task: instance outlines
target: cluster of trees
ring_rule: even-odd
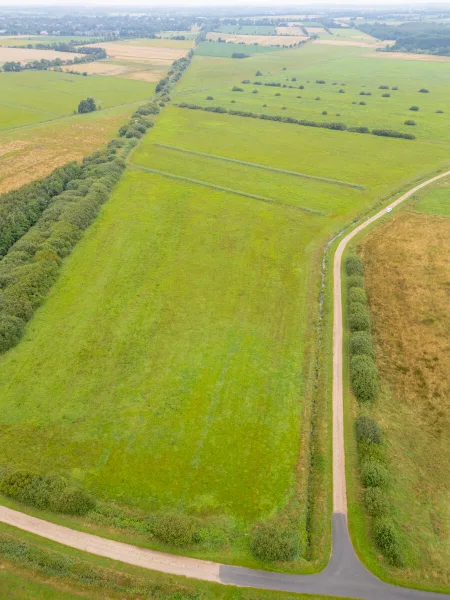
[[[10,227],[9,239],[3,240],[3,249],[9,248],[0,263],[0,353],[8,350],[20,340],[26,323],[40,304],[57,278],[63,258],[69,254],[86,229],[95,218],[100,207],[107,199],[112,188],[120,177],[125,167],[124,160],[115,154],[122,143],[113,140],[104,151],[95,153],[85,159],[81,165],[70,165],[55,172],[40,185],[35,183],[35,189],[43,195],[35,198],[27,185],[24,194],[23,188],[11,193],[23,198],[24,215],[20,220],[22,226],[18,229],[11,213],[6,220]],[[27,224],[31,227],[25,232]],[[18,240],[11,246],[14,239]],[[3,196],[0,201],[3,206]]]
[[[53,67],[55,68],[59,68],[66,65],[82,64],[108,58],[105,50],[101,48],[83,48],[83,53],[85,56],[72,59],[63,60],[60,58],[52,59],[54,60],[43,59],[25,63],[14,61],[8,61],[3,64],[3,70],[6,72],[17,72],[25,70],[47,70]],[[70,52],[79,52],[81,48],[75,48]]]
[[[357,25],[360,30],[382,40],[395,40],[395,44],[386,47],[377,51],[424,53],[438,55],[450,55],[450,27],[446,25],[420,21],[422,22],[410,22],[399,25],[392,25],[379,23],[369,24],[368,23]]]
[[[372,133],[373,135],[414,140],[416,137],[410,134],[392,130],[376,129],[370,131],[368,127],[349,127],[345,124],[340,122],[320,122],[301,119],[297,119],[293,117],[274,115],[261,114],[245,111],[239,111],[218,106],[203,106],[195,104],[182,102],[176,105],[181,108],[185,108],[195,110],[203,110],[209,112],[213,112],[237,116],[255,118],[312,127],[325,128],[340,131],[346,131],[358,133]]]
[[[390,507],[386,491],[390,480],[382,433],[377,423],[367,416],[361,414],[355,422],[355,431],[358,449],[361,482],[364,488],[364,495],[366,510],[373,519],[372,530],[375,542],[388,561],[397,566],[401,565],[403,561],[398,535],[394,524],[390,516]],[[370,329],[370,318],[364,286],[364,263],[358,255],[352,255],[347,258],[346,267],[348,290],[348,320],[351,333],[349,342],[350,360],[350,377],[352,388],[356,397],[360,403],[370,403],[375,399],[378,387],[378,373],[374,363],[375,351]]]
[[[74,485],[64,478],[56,475],[45,475],[24,471],[6,471],[0,479],[0,492],[11,498],[37,508],[50,510],[54,512],[75,515],[83,515],[94,509],[96,504],[94,498],[79,487]]]
[[[83,114],[96,111],[97,110],[97,106],[95,100],[91,97],[89,97],[85,100],[83,100],[79,103],[78,108],[78,112],[79,114]]]
[[[249,56],[248,54],[241,52],[234,52],[233,54],[232,52],[231,58],[237,59],[241,59],[248,58]]]

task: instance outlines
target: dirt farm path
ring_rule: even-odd
[[[334,283],[333,294],[334,306],[333,345],[333,504],[332,527],[332,553],[329,564],[321,573],[310,575],[295,575],[262,571],[225,565],[217,563],[154,551],[104,538],[51,523],[0,505],[0,521],[18,528],[74,548],[93,554],[149,569],[227,585],[303,593],[329,595],[368,600],[449,600],[449,595],[398,587],[384,583],[369,572],[359,560],[354,550],[348,533],[345,470],[343,392],[343,365],[342,346],[343,340],[341,282],[341,266],[343,253],[350,240],[375,221],[388,214],[389,210],[400,204],[420,189],[450,174],[449,170],[417,185],[377,213],[356,227],[341,240],[334,255],[333,269]]]

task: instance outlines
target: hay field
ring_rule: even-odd
[[[168,38],[157,39],[151,38],[137,38],[139,39],[126,40],[119,42],[122,44],[136,46],[154,47],[161,48],[188,49],[193,48],[194,44],[194,39],[176,40]],[[186,35],[183,33],[177,32],[178,35]]]
[[[276,27],[276,34],[279,35],[296,35],[300,36],[305,37],[305,35],[303,31],[300,27],[293,26],[289,26],[287,27]]]
[[[0,64],[12,61],[17,61],[23,63],[27,63],[42,59],[53,60],[59,58],[62,60],[72,60],[76,57],[82,57],[82,54],[74,53],[62,52],[51,50],[42,50],[23,48],[11,48],[0,46]]]
[[[448,307],[448,284],[450,277],[450,207],[447,182],[446,193],[446,217],[442,205],[435,202],[446,187],[441,186],[423,192],[413,211],[420,210],[423,201],[425,215],[405,210],[383,226],[371,232],[362,242],[361,249],[366,265],[366,281],[377,347],[377,362],[383,387],[370,412],[381,425],[386,438],[389,463],[392,473],[392,485],[389,492],[405,555],[407,566],[394,576],[406,583],[438,582],[450,587],[450,546],[449,542],[450,520],[448,509],[450,502],[450,355],[449,351],[450,321]],[[432,216],[433,208],[442,216]]]
[[[307,36],[302,35],[298,36],[286,36],[270,35],[228,34],[212,32],[207,33],[207,40],[212,41],[216,41],[220,38],[227,42],[242,43],[250,45],[256,43],[263,46],[273,46],[277,45],[286,46],[297,43],[302,40],[307,39]]]
[[[349,47],[372,48],[383,48],[389,44],[389,42],[379,42],[371,43],[363,41],[355,41],[347,39],[336,39],[333,37],[314,39],[312,43],[317,44],[323,44],[333,46],[345,46]]]
[[[121,61],[129,61],[137,63],[141,63],[150,64],[158,66],[169,66],[173,61],[183,57],[187,54],[189,48],[183,47],[171,47],[155,45],[155,46],[125,44],[120,42],[109,42],[107,43],[93,44],[93,46],[104,48],[107,53],[109,58]]]
[[[361,48],[308,44],[302,47],[274,52],[269,55],[255,55],[244,60],[230,62],[224,77],[216,76],[213,71],[226,69],[211,58],[198,58],[206,62],[194,64],[179,88],[176,102],[184,101],[206,106],[219,106],[262,114],[289,116],[321,122],[344,122],[348,127],[365,126],[371,128],[385,128],[414,134],[420,140],[450,141],[450,113],[446,109],[450,96],[450,73],[445,62],[419,62],[383,59],[384,53],[373,52],[370,58],[360,55]],[[198,70],[207,69],[209,86],[196,86],[189,76]],[[278,83],[287,87],[277,88],[252,84],[256,80],[262,83]],[[232,92],[233,85],[242,88],[244,92]],[[412,119],[417,125],[409,126],[404,123]],[[263,77],[254,77],[258,69],[263,73]],[[410,111],[410,106],[419,106],[419,111]],[[428,89],[430,93],[419,93],[421,88]],[[242,84],[242,80],[250,80],[251,84]],[[379,89],[386,85],[390,89]],[[322,85],[316,81],[326,81]],[[382,97],[386,92],[390,97]],[[214,100],[206,100],[211,95]]]

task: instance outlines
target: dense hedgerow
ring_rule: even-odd
[[[405,139],[412,140],[416,139],[414,135],[393,130],[383,129],[376,129],[372,130],[372,132],[373,136],[374,135],[386,137],[399,138]]]
[[[349,308],[348,312],[349,314],[348,318],[350,330],[353,332],[360,331],[370,331],[370,315],[367,307],[362,304],[353,302],[349,304]]]
[[[369,442],[375,444],[382,444],[382,438],[381,431],[377,423],[370,418],[366,416],[359,416],[355,423],[356,437],[358,442]]]
[[[382,464],[376,461],[367,461],[362,464],[361,473],[361,479],[364,487],[369,488],[378,487],[382,488],[386,488],[388,484],[389,480],[389,476],[386,467]]]
[[[32,473],[25,471],[13,471],[5,474],[0,482],[0,491],[9,497],[40,509],[48,509],[55,512],[77,515],[83,515],[95,508],[95,500],[82,489],[70,485],[68,481],[62,477],[54,475],[44,475]]]
[[[151,528],[151,532],[155,538],[164,543],[177,547],[190,547],[199,541],[198,528],[198,524],[196,520],[186,515],[178,514],[172,514],[169,513],[156,516]]]
[[[378,372],[372,359],[370,356],[362,355],[356,355],[351,357],[350,364],[350,374],[351,384],[354,394],[360,402],[370,402],[375,398],[378,390]]]
[[[362,260],[359,256],[355,255],[350,255],[346,260],[346,265],[345,263],[346,271],[347,275],[364,275],[364,264]]]
[[[374,356],[374,349],[372,339],[370,333],[363,331],[356,331],[351,334],[349,344],[350,356],[359,355],[366,355],[373,358]],[[351,288],[354,289],[360,289],[358,288]]]
[[[385,464],[386,460],[386,455],[385,448],[383,444],[376,444],[372,442],[368,441],[360,441],[358,444],[358,452],[360,463],[363,464],[364,462],[375,461],[380,463]]]
[[[363,277],[359,275],[352,275],[347,278],[347,286],[349,290],[353,288],[353,287],[357,287],[359,288],[363,287],[364,283]]]
[[[53,198],[64,191],[67,184],[70,180],[79,176],[80,166],[74,162],[54,170],[51,174],[42,180],[25,185],[18,189],[6,193],[0,196],[0,257],[5,255],[9,248],[32,226],[37,222],[43,212],[50,204]]]
[[[253,534],[251,542],[251,553],[258,559],[265,562],[283,562],[295,560],[300,554],[300,542],[299,537],[295,532],[276,522],[269,522],[256,528]]]

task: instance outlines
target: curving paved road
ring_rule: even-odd
[[[385,208],[359,225],[343,238],[335,252],[333,268],[334,282],[333,370],[333,491],[332,540],[332,555],[328,566],[320,573],[312,575],[295,575],[254,570],[158,552],[107,539],[54,524],[5,507],[0,505],[0,521],[65,545],[90,553],[161,572],[230,585],[304,593],[339,596],[369,600],[449,600],[450,595],[427,592],[394,586],[384,583],[369,572],[357,558],[348,533],[345,474],[343,390],[343,384],[341,268],[342,255],[349,241],[365,228],[386,214]],[[391,203],[388,208],[393,208],[422,188],[443,177],[450,175],[447,171],[416,186]]]

